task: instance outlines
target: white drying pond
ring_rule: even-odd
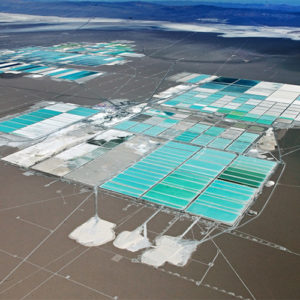
[[[93,138],[96,140],[104,140],[108,142],[109,141],[120,138],[125,137],[133,136],[132,135],[132,133],[129,133],[122,131],[112,129],[105,132],[101,133]]]

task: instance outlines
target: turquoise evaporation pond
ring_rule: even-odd
[[[92,71],[82,70],[84,71],[79,71],[75,73],[67,75],[63,75],[64,73],[68,73],[72,71],[76,71],[73,69],[67,69],[63,70],[54,71],[51,73],[47,74],[47,76],[53,76],[62,75],[57,78],[61,79],[72,80],[76,80],[89,76],[97,74],[99,72]],[[29,73],[37,71],[41,71],[50,68],[47,66],[27,65],[26,66],[22,66],[13,68],[10,70],[17,71],[21,71],[25,73]]]
[[[202,74],[198,76],[188,80],[187,82],[192,83],[197,83],[201,81],[210,77],[212,76],[210,75]]]
[[[25,70],[23,70],[23,72],[28,73],[32,72],[39,71],[50,68],[46,66],[37,66],[37,67]]]
[[[210,135],[204,134],[201,135],[193,140],[192,143],[200,146],[205,146],[209,144],[209,143],[215,139],[215,137]]]
[[[201,148],[199,147],[172,142],[169,142],[157,149],[147,156],[107,182],[100,187],[103,188],[121,193],[131,196],[138,197],[142,196],[144,193],[170,173]]]
[[[130,128],[129,131],[135,133],[140,133],[151,127],[152,127],[152,125],[143,123],[138,123],[138,124]]]
[[[164,105],[191,110],[194,110],[208,114],[218,113],[222,114],[231,119],[239,119],[246,122],[252,122],[260,124],[271,125],[277,118],[278,116],[265,114],[252,116],[251,111],[256,107],[264,100],[266,100],[267,96],[265,96],[248,93],[248,90],[260,83],[260,81],[247,80],[243,79],[233,79],[237,82],[225,79],[224,83],[221,77],[210,82],[204,83],[193,89],[165,100]],[[239,152],[243,151],[246,147],[239,143],[234,151]],[[248,100],[257,100],[260,102],[253,105],[247,104]],[[224,96],[228,97],[232,97],[232,99],[221,101]],[[228,107],[229,104],[239,104],[231,107]]]
[[[222,171],[236,156],[235,154],[206,148],[199,151],[161,181],[149,190],[149,191],[141,197],[148,201],[177,209],[184,210]]]
[[[209,144],[210,147],[222,150],[226,148],[228,145],[232,143],[232,140],[230,139],[223,138],[219,137],[221,138],[217,138],[211,142]]]
[[[58,75],[72,71],[74,70],[72,69],[66,69],[62,70],[54,71],[51,73],[47,74],[47,76],[54,76]]]
[[[201,146],[205,146],[207,145],[223,132],[225,131],[225,128],[218,127],[214,126],[210,126],[205,124],[198,123],[193,126],[175,138],[174,140],[191,143]]]
[[[207,146],[218,149],[223,150],[227,150],[241,154],[249,148],[253,143],[260,135],[254,133],[246,132],[242,133],[238,138],[234,139],[229,139],[221,138],[220,136],[225,130],[225,128],[214,126],[210,126],[203,124],[199,123],[195,125],[174,138],[175,141],[179,141],[183,142],[190,143],[200,146]]]
[[[240,165],[247,166],[252,169],[257,167],[251,167],[254,161],[257,165],[261,161],[250,157],[241,157],[229,152],[207,148],[201,148],[175,142],[169,142],[156,150],[140,161],[101,186],[103,188],[139,198],[157,204],[185,211],[189,213],[207,218],[230,225],[234,225],[247,208],[255,196],[258,190],[256,187],[251,187],[239,182],[232,182],[221,179],[217,179],[219,175],[223,173],[224,169],[232,165]],[[276,163],[268,161],[263,161],[263,165],[267,168],[269,173]]]
[[[79,52],[83,52],[90,51],[85,48],[70,49],[70,52],[55,51],[58,50],[51,47],[47,48],[33,47],[29,47],[27,48],[21,49],[13,54],[4,56],[8,58],[12,58],[18,54],[18,58],[24,62],[33,62],[38,60],[48,64],[56,65],[61,64],[65,64],[65,60],[68,64],[94,66],[97,66],[113,62],[118,61],[124,60],[124,58],[114,56],[124,52],[122,51],[107,53],[104,55],[93,55],[90,53],[82,54]]]
[[[114,126],[115,129],[125,130],[134,133],[141,133],[152,136],[157,136],[168,128],[169,128],[178,123],[179,121],[174,119],[168,118],[166,115],[165,118],[161,118],[161,121],[156,124],[156,125],[145,123],[128,120],[122,122]]]
[[[265,180],[269,176],[276,166],[278,162],[269,161],[262,159],[240,155],[229,167],[225,169],[223,173],[219,176],[219,180],[220,179],[240,184],[246,185],[250,187],[261,188]]]
[[[234,183],[228,182],[221,180],[215,180],[187,209],[186,211],[193,214],[198,215],[224,223],[229,225],[233,225],[243,213],[250,203],[254,197],[257,189],[249,187]]]
[[[62,113],[57,111],[46,109],[39,109],[39,110],[23,115],[10,119],[6,121],[0,122],[0,131],[2,132],[9,133],[14,131],[36,123],[41,121],[55,116],[60,114]]]
[[[40,66],[34,65],[25,65],[27,66],[22,65],[24,66],[15,67],[10,69],[12,71],[23,71],[31,69],[38,67]]]
[[[68,75],[57,77],[60,79],[73,80],[77,80],[82,78],[85,77],[97,74],[97,72],[89,71],[82,71]]]
[[[222,150],[227,149],[234,152],[238,153],[242,153],[249,148],[249,147],[259,135],[251,133],[245,133],[232,144],[233,140],[225,139],[219,137],[225,130],[225,128],[215,126],[211,126],[206,124],[199,123],[194,125],[186,131],[185,131],[173,139],[176,141],[190,143],[200,146],[207,146],[218,149]],[[122,122],[114,126],[115,129],[125,130],[134,133],[141,133],[152,136],[157,136],[164,131],[179,122],[178,120],[168,118],[165,114],[163,121],[158,120],[156,125],[128,120]]]
[[[88,117],[93,115],[99,112],[99,110],[83,107],[77,107],[77,108],[67,111],[67,113],[81,116]]]
[[[199,123],[197,124],[196,124],[191,127],[190,127],[188,131],[193,132],[200,134],[209,128],[211,126],[204,124]]]
[[[167,129],[166,127],[156,126],[154,126],[144,131],[143,133],[150,136],[156,136],[158,135]]]
[[[14,131],[39,122],[56,116],[62,114],[62,112],[44,108],[10,119],[6,121],[0,122],[0,131],[6,133],[14,132]],[[99,112],[98,110],[88,108],[84,107],[78,107],[68,111],[65,113],[76,115],[87,117],[95,114]]]
[[[129,128],[134,127],[132,126],[136,125],[140,123],[133,121],[128,120],[130,121],[124,121],[114,126],[115,129],[125,130],[129,130]]]
[[[227,150],[235,152],[241,154],[250,147],[255,140],[261,135],[252,133],[247,132],[243,132],[228,148],[227,146]]]
[[[174,140],[179,141],[187,142],[187,143],[192,141],[194,138],[198,136],[198,133],[187,131],[184,132],[175,138]]]

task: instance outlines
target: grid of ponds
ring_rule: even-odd
[[[133,53],[133,46],[128,44],[112,43],[102,43],[88,44],[84,43],[80,44],[76,43],[69,43],[48,47],[30,47],[9,51],[5,50],[0,52],[0,72],[8,72],[15,71],[25,73],[32,73],[62,80],[66,80],[80,82],[84,82],[102,74],[99,72],[88,70],[81,70],[70,68],[60,68],[66,65],[89,66],[95,67],[103,65],[120,63],[125,61],[121,55]]]
[[[82,70],[70,68],[56,68],[48,66],[36,64],[25,64],[20,62],[20,63],[10,65],[5,63],[0,65],[0,69],[5,70],[2,72],[19,72],[31,74],[37,74],[43,76],[49,76],[49,77],[61,80],[74,81],[80,82],[81,81],[86,81],[101,75],[102,73],[95,71],[86,70]]]
[[[36,164],[32,169],[82,182],[102,183],[101,188],[138,198],[155,204],[173,208],[229,225],[235,225],[248,207],[252,203],[265,182],[273,172],[278,162],[251,157],[244,155],[248,148],[255,143],[264,131],[263,127],[246,125],[245,120],[228,122],[221,119],[215,122],[194,112],[187,110],[160,110],[151,108],[124,121],[117,124],[111,129],[59,153]],[[49,133],[99,112],[99,110],[82,107],[73,104],[57,103],[0,123],[0,131],[35,138]],[[239,90],[244,85],[245,92],[256,87],[260,83],[226,78],[214,78],[214,81],[195,88],[187,93],[196,92],[195,97],[207,101],[205,97],[200,98],[198,94],[214,87],[217,93],[231,87],[227,93],[238,94],[233,89]],[[130,142],[135,139],[141,139],[138,144],[146,142],[147,151],[137,155],[131,154],[138,145],[130,146]],[[112,163],[122,152],[124,156],[122,168],[119,162]],[[185,80],[206,80],[211,78],[195,76],[189,79],[187,74]],[[86,180],[88,174],[98,176],[96,181]],[[291,107],[298,109],[294,102]],[[150,146],[149,140],[156,145]],[[130,141],[123,144],[129,137]],[[122,147],[129,143],[127,148]],[[157,148],[160,143],[164,144]],[[190,87],[194,86],[192,81]],[[112,173],[108,168],[113,169]]]
[[[149,109],[143,113],[136,115],[129,120],[124,121],[97,135],[50,157],[46,157],[33,166],[32,169],[57,176],[85,182],[87,174],[92,174],[104,165],[95,184],[103,181],[102,188],[141,199],[154,204],[161,205],[230,225],[235,224],[246,210],[276,166],[276,162],[239,155],[255,141],[260,134],[246,131],[244,128],[234,127],[225,128],[207,123],[199,122],[199,117],[190,114]],[[0,128],[9,129],[7,133],[20,134],[33,138],[58,129],[77,121],[82,120],[98,112],[97,110],[66,103],[57,103],[0,123]],[[143,142],[152,138],[147,134],[150,130],[157,130],[153,135],[156,146],[147,150],[148,155],[142,154],[132,157],[132,150],[139,146],[130,146],[130,141],[140,137]],[[119,155],[124,155],[124,167],[107,161]],[[170,138],[168,134],[163,137],[161,136],[171,129],[176,133]],[[113,168],[114,172],[104,172],[108,168]],[[204,143],[204,136],[212,137]],[[129,142],[127,149],[122,146]],[[166,130],[163,131],[155,129],[158,127]],[[164,144],[157,148],[158,143]],[[98,164],[95,170],[94,164]]]
[[[215,78],[215,75],[210,82],[203,83],[179,95],[170,98],[165,101],[164,105],[178,108],[191,110],[206,113],[219,113],[224,114],[226,118],[267,125],[271,125],[274,121],[281,120],[285,122],[300,121],[300,86],[268,82],[222,77]]]
[[[239,155],[227,151],[198,147],[171,141],[167,143],[107,182],[101,186],[102,188],[138,198],[160,205],[180,210],[230,225],[235,224],[241,217],[244,212],[253,201],[259,191],[276,166],[276,162]]]
[[[159,148],[112,179],[101,186],[103,188],[111,190],[135,197],[140,197],[151,188],[191,156],[199,150],[199,147],[172,142],[168,142],[168,143]]]
[[[211,183],[226,166],[235,158],[236,154],[210,149],[201,149],[200,151],[186,161],[178,168],[161,181],[145,194],[141,198],[158,204],[159,204],[183,210],[190,202],[194,200],[197,195],[204,190],[207,185]]]
[[[49,48],[52,50],[67,52],[75,53],[94,54],[101,55],[118,56],[125,53],[134,53],[133,46],[131,43],[127,44],[115,42],[110,42],[112,43],[91,43],[93,44],[85,43],[70,43],[62,44],[51,47]]]
[[[144,122],[139,122],[131,120],[125,121],[116,125],[115,128],[118,129],[125,130],[136,133],[143,133],[147,135],[153,136],[157,136],[164,131],[169,128],[178,123],[180,121],[175,119],[164,117],[166,118],[160,117],[155,117],[148,120],[144,120]],[[156,123],[157,125],[154,124]]]
[[[112,129],[99,134],[83,143],[74,146],[34,166],[33,169],[46,173],[58,176],[64,176],[84,165],[89,162],[103,155],[116,147],[129,139],[134,135],[130,134],[124,134],[124,132],[118,131]],[[106,137],[110,137],[109,139]]]
[[[257,133],[248,132],[243,129],[233,127],[225,128],[206,123],[198,123],[186,122],[174,113],[169,113],[156,110],[151,110],[143,112],[144,113],[129,120],[124,121],[114,126],[114,128],[131,132],[143,134],[155,137],[160,137],[172,139],[175,141],[194,144],[200,146],[207,146],[213,148],[224,150],[227,150],[238,153],[244,153],[261,135]],[[188,129],[186,130],[179,130],[180,126],[184,124]],[[172,134],[169,133],[173,130]]]
[[[255,188],[259,188],[270,174],[276,165],[276,162],[272,161],[265,160],[257,158],[240,155],[218,178],[225,180]]]
[[[224,127],[202,121],[190,113],[163,111],[152,108],[130,119],[117,124],[114,128],[137,134],[146,135],[172,140],[146,157],[101,186],[106,189],[138,198],[157,204],[173,208],[230,225],[235,224],[241,217],[244,212],[253,201],[259,191],[276,166],[276,162],[241,155],[260,138],[263,131],[259,132],[257,126]]]
[[[0,122],[0,132],[7,133],[11,133],[17,135],[24,136],[30,138],[38,138],[46,135],[56,131],[71,124],[91,116],[99,112],[98,110],[84,107],[78,106],[74,104],[62,103],[57,103],[19,116],[14,118],[9,119],[5,121]]]
[[[192,127],[185,131],[173,140],[190,143],[202,146],[207,146],[218,149],[224,149],[238,153],[242,153],[248,149],[260,136],[259,134],[248,132],[244,132],[241,130],[233,128],[225,129],[225,128],[198,123]]]
[[[221,180],[215,180],[187,209],[186,211],[190,213],[203,216],[210,219],[214,219],[228,224],[234,224],[242,214],[252,200],[256,193],[256,189],[243,185],[225,181]]]
[[[39,61],[45,64],[57,64],[62,65],[69,64],[88,66],[99,66],[110,63],[119,62],[125,59],[119,55],[126,53],[133,53],[133,48],[131,45],[116,43],[101,43],[89,44],[83,43],[79,44],[66,43],[68,44],[62,44],[50,47],[28,47],[19,49],[12,51],[4,51],[0,52],[0,60],[7,60],[16,59],[19,61],[30,63]]]
[[[42,49],[37,47],[38,48],[31,48],[22,50],[21,53],[17,53],[18,56],[18,60],[28,63],[39,61],[45,64],[51,64],[66,65],[66,64],[70,65],[93,66],[100,66],[109,63],[120,61],[124,59],[121,57],[116,57],[97,55],[91,55],[67,52],[62,52],[51,50],[46,49]]]
[[[183,72],[172,76],[167,79],[172,81],[196,84],[213,77],[211,75],[194,73]]]

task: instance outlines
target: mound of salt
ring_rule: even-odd
[[[115,233],[113,229],[116,225],[116,224],[103,220],[96,216],[94,216],[84,223],[78,227],[69,234],[69,238],[76,240],[80,244],[88,247],[99,246],[107,243],[115,239]]]
[[[150,247],[152,245],[148,238],[145,236],[141,234],[143,229],[144,228],[140,227],[132,231],[124,231],[120,233],[113,243],[115,247],[122,249],[126,249],[132,252],[135,252],[142,249]]]
[[[197,248],[199,242],[197,241],[186,240],[181,237],[163,236],[156,239],[156,244],[155,248],[144,252],[141,258],[142,263],[143,263],[157,267],[161,266],[167,262],[177,266],[185,266],[192,254]]]

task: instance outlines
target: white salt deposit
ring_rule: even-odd
[[[277,145],[277,142],[274,133],[273,128],[269,128],[265,133],[265,134],[257,143],[260,149],[266,151],[274,151]]]
[[[120,122],[130,119],[132,116],[132,114],[128,114],[127,116],[123,117],[115,117],[109,120],[110,121],[106,121],[102,124],[105,126],[109,127],[114,125]]]
[[[152,245],[147,236],[143,235],[142,234],[143,229],[144,228],[140,227],[132,231],[124,231],[120,233],[113,243],[115,247],[122,249],[126,249],[132,252],[135,252],[142,249],[150,247]]]
[[[2,146],[6,146],[16,148],[24,147],[26,145],[30,144],[31,140],[21,137],[5,134],[0,134],[0,147]]]
[[[29,176],[33,176],[34,174],[34,172],[28,171],[22,173],[23,175],[28,177]]]
[[[122,56],[129,57],[134,57],[138,58],[146,56],[144,54],[134,53],[126,52],[124,53],[119,54]]]
[[[116,224],[100,219],[98,216],[94,216],[84,223],[78,227],[73,231],[69,234],[69,238],[77,241],[78,243],[87,247],[99,246],[107,243],[115,239],[115,235],[114,228]]]
[[[144,155],[144,154],[149,152],[152,148],[153,150],[153,144],[157,144],[157,142],[150,139],[148,141],[142,142],[138,145],[136,145],[135,143],[127,142],[125,147],[132,148],[133,152],[139,155]]]
[[[132,231],[125,231],[121,232],[113,243],[115,247],[122,249],[126,249],[132,252],[135,252],[142,249],[150,247],[152,245],[147,236],[147,226],[148,222],[154,218],[162,209],[164,207],[162,207],[158,210],[147,219],[144,223],[134,230]]]
[[[92,124],[95,125],[100,125],[104,123],[107,119],[109,117],[115,114],[115,109],[111,108],[105,108],[105,111],[103,111],[94,115],[89,118],[89,121],[92,121]]]
[[[121,232],[113,243],[115,247],[122,249],[126,249],[132,252],[136,252],[137,251],[145,248],[149,248],[152,245],[147,236],[147,225],[149,222],[151,220],[164,208],[162,207],[153,214],[141,225],[139,227],[132,231],[125,231]]]
[[[155,248],[144,252],[141,257],[141,261],[146,264],[151,265],[155,267],[159,267],[163,265],[167,262],[177,266],[185,266],[192,254],[197,248],[199,242],[197,241],[186,240],[181,237],[162,236],[156,239],[156,244]]]
[[[192,88],[190,87],[192,86],[188,85],[181,84],[174,87],[172,87],[160,93],[153,96],[153,97],[157,98],[164,99],[168,98],[174,95],[176,95],[181,92],[182,92],[186,91]]]
[[[96,149],[98,149],[98,146],[86,143],[82,143],[64,151],[55,156],[58,158],[65,161],[77,158],[85,155],[91,152]]]
[[[271,181],[267,181],[265,185],[266,187],[270,187],[274,186],[275,182],[270,180]]]
[[[275,26],[248,26],[224,24],[224,22],[212,23],[208,20],[207,23],[196,24],[159,21],[131,20],[108,18],[70,18],[51,16],[41,16],[20,14],[0,13],[0,18],[2,22],[24,24],[31,23],[40,24],[42,26],[18,28],[10,28],[2,29],[3,33],[16,31],[21,32],[36,30],[72,30],[77,29],[79,24],[85,24],[85,29],[91,29],[104,28],[105,24],[102,23],[108,23],[107,26],[123,27],[146,28],[152,27],[154,26],[162,30],[171,31],[202,32],[208,32],[219,33],[222,37],[233,38],[238,37],[242,38],[253,37],[278,38],[282,38],[294,40],[300,40],[300,32],[299,27]],[[47,22],[48,26],[42,25],[42,24]]]
[[[147,105],[147,103],[141,103],[141,104],[130,107],[129,107],[127,111],[130,111],[128,112],[132,113],[136,114],[141,112]]]
[[[159,236],[155,241],[156,245],[155,248],[144,252],[141,258],[141,262],[156,267],[162,266],[164,263],[168,262],[174,265],[179,266],[185,266],[192,254],[197,248],[199,241],[195,241],[183,239],[183,238],[193,227],[199,220],[198,218],[179,236],[175,237],[164,235],[166,236]]]
[[[14,153],[1,159],[8,162],[27,168],[60,152],[77,144],[86,140],[95,134],[87,133],[82,129],[82,124],[75,124],[64,129],[51,135],[43,141],[34,145]]]
[[[35,79],[38,78],[44,77],[44,75],[40,74],[32,74],[25,76],[26,77]]]
[[[0,17],[3,22],[33,22],[37,23],[46,21],[50,23],[54,23],[75,22],[86,22],[90,19],[86,18],[68,18],[53,16],[42,16],[34,15],[20,14],[4,13],[0,13]],[[92,19],[97,19],[97,22],[119,22],[123,20],[121,19],[105,18],[94,18]]]
[[[267,157],[267,156],[263,154],[267,152],[256,149],[252,148],[254,149],[250,149],[247,153],[248,156],[259,158],[266,159]]]
[[[109,141],[123,137],[127,137],[132,135],[133,134],[129,133],[123,131],[112,129],[98,135],[93,139],[98,140],[102,140]]]

